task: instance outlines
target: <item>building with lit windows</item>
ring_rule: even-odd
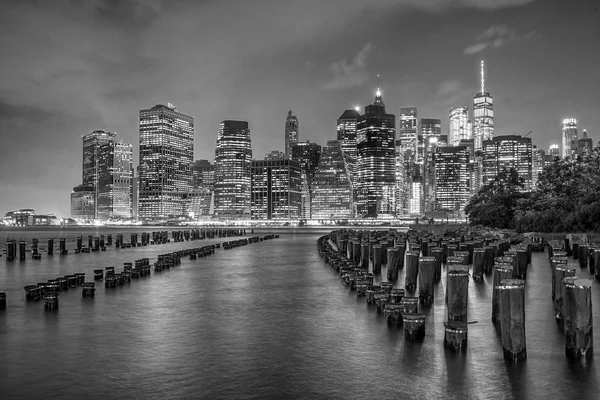
[[[398,218],[409,214],[409,181],[407,171],[407,164],[405,160],[405,154],[410,155],[410,152],[405,153],[402,149],[402,143],[398,138],[396,141],[396,148],[395,163],[396,171],[395,192],[396,204],[395,213]]]
[[[215,216],[219,219],[250,219],[251,183],[251,172],[252,154],[250,132],[247,121],[224,120],[219,126],[218,134],[215,152],[215,187],[214,198]]]
[[[590,154],[593,150],[593,139],[589,137],[588,138],[587,131],[584,129],[582,133],[582,138],[578,139],[577,141],[576,154],[579,155]]]
[[[470,159],[470,151],[466,146],[438,147],[434,153],[435,177],[435,195],[436,209],[444,211],[454,211],[462,213],[470,197],[470,182],[471,174],[469,169]]]
[[[542,173],[546,162],[546,152],[542,149],[538,149],[537,146],[533,145],[532,150],[532,188],[535,188],[537,185],[539,175]]]
[[[492,139],[494,135],[494,122],[493,99],[489,92],[486,91],[484,75],[484,61],[481,61],[481,85],[480,92],[475,95],[473,99],[473,123],[472,127],[475,150],[481,150],[483,141]]]
[[[399,143],[400,151],[404,153],[410,150],[413,157],[417,155],[418,133],[418,120],[417,107],[400,107],[399,126]],[[405,153],[405,162],[409,161]]]
[[[552,157],[560,157],[560,146],[557,144],[553,143],[548,146],[547,156],[548,155]]]
[[[265,155],[264,159],[267,160],[282,160],[287,159],[286,154],[283,152],[276,150],[274,150],[269,153]]]
[[[311,197],[312,181],[321,156],[321,145],[307,141],[296,144],[292,149],[292,160],[297,161],[301,168],[301,196],[300,217],[304,219],[311,219]]]
[[[298,143],[299,139],[299,125],[297,117],[294,115],[292,115],[292,111],[290,110],[286,119],[285,126],[285,158],[291,158],[292,150],[293,146]]]
[[[452,107],[449,112],[449,127],[448,144],[451,146],[458,146],[461,140],[468,140],[472,138],[470,127],[470,123],[468,115],[468,107]]]
[[[214,165],[207,160],[202,159],[200,160],[196,160],[193,165],[193,188],[198,189],[205,188],[210,190],[214,190],[215,176],[215,169]]]
[[[574,118],[567,118],[563,120],[562,135],[562,157],[571,157],[575,150],[574,145],[576,146],[577,141],[578,137],[577,126],[577,120]]]
[[[70,209],[71,211],[71,219],[91,220],[95,219],[95,212],[96,192],[93,185],[80,185],[73,188],[71,195]]]
[[[395,163],[395,115],[386,113],[380,90],[378,87],[374,103],[365,107],[365,114],[360,116],[357,125],[357,156],[356,179],[356,202],[357,216],[372,218],[380,216],[391,216],[395,214],[395,201],[394,197],[396,168]]]
[[[98,171],[99,151],[100,147],[106,144],[114,142],[116,137],[116,133],[110,132],[103,130],[94,130],[92,133],[82,136],[83,146],[82,180],[82,185],[91,186],[96,190],[98,183]],[[96,208],[93,219],[97,217],[98,213]],[[95,208],[98,204],[97,197],[94,202]],[[97,196],[96,192],[93,196]]]
[[[337,139],[340,144],[343,153],[349,170],[351,171],[350,178],[354,180],[357,157],[357,124],[360,117],[359,107],[352,110],[345,110],[341,116],[337,120]]]
[[[139,114],[139,182],[138,217],[145,220],[173,218],[186,216],[186,195],[193,189],[194,118],[176,111],[175,107],[170,103],[166,105],[157,105],[149,109],[141,110]]]
[[[116,218],[129,219],[132,215],[132,189],[133,167],[133,158],[132,145],[120,142],[110,142],[101,146],[99,150],[98,161],[97,209],[97,218],[101,220],[106,220]]]
[[[486,184],[493,180],[502,171],[506,169],[514,168],[520,177],[524,179],[525,191],[530,191],[532,188],[532,175],[533,155],[531,138],[525,137],[518,135],[506,135],[504,136],[498,136],[483,142],[483,183]]]
[[[251,218],[257,220],[279,220],[300,219],[301,188],[301,167],[298,161],[284,159],[286,160],[270,160],[252,161]]]
[[[312,184],[311,218],[314,220],[335,220],[351,218],[353,207],[353,188],[340,144],[338,141],[328,141],[326,146],[323,147],[319,163],[315,172]]]

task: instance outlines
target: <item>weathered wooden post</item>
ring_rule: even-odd
[[[85,282],[83,285],[82,293],[82,297],[94,297],[95,295],[95,283],[93,282]]]
[[[564,278],[569,277],[575,277],[575,268],[570,268],[564,264],[557,264],[555,270],[556,277],[555,275],[554,289],[554,302],[555,318],[558,320],[562,320],[564,317],[564,295],[565,291]]]
[[[527,247],[517,247],[516,253],[516,261],[515,263],[516,267],[516,271],[513,271],[514,277],[517,279],[521,279],[526,280],[527,275],[528,257]]]
[[[405,286],[406,290],[412,292],[416,289],[418,272],[419,258],[419,253],[415,251],[408,251],[406,254],[406,267]]]
[[[44,308],[47,310],[55,310],[59,308],[59,296],[58,292],[45,292],[43,296],[44,304]]]
[[[459,352],[465,351],[467,349],[468,327],[467,322],[457,321],[449,321],[444,323],[445,330],[444,341],[444,347]]]
[[[560,265],[566,267],[568,263],[568,258],[565,256],[555,256],[550,259],[551,267],[551,275],[552,281],[551,279],[552,289],[552,301],[556,300],[555,299],[556,285],[556,267]]]
[[[404,269],[405,265],[406,244],[405,240],[401,240],[401,241],[396,243],[395,248],[397,248],[399,252],[399,260],[398,269],[400,270]]]
[[[6,309],[7,307],[7,297],[5,292],[0,292],[0,310]]]
[[[399,304],[386,304],[384,308],[384,314],[388,324],[395,324],[399,325],[402,318],[401,310],[402,306]]]
[[[591,291],[592,283],[592,279],[571,279],[565,278],[565,297],[564,306],[565,322],[564,326],[565,330],[565,352],[568,359],[588,359],[593,357],[593,327]]]
[[[47,240],[47,255],[53,255],[54,245],[54,239],[51,238]]]
[[[87,248],[91,251],[93,247],[93,235],[88,235],[88,243]]]
[[[372,246],[373,254],[373,273],[376,274],[380,274],[381,272],[382,256],[382,246],[377,244]]]
[[[93,240],[93,248],[90,250],[95,251],[99,251],[100,245],[100,238],[98,237],[94,237]]]
[[[353,243],[353,260],[357,263],[359,263],[361,258],[361,244],[359,240],[357,238]]]
[[[485,253],[484,258],[484,273],[487,274],[491,274],[493,270],[494,260],[495,256],[494,255],[494,248],[491,246],[484,246]]]
[[[361,246],[361,259],[360,266],[363,268],[369,268],[369,261],[370,263],[369,254],[370,250],[369,249],[369,244],[367,243],[362,243]]]
[[[429,305],[433,304],[434,298],[434,284],[436,260],[436,257],[421,257],[418,261],[418,267],[419,297],[421,304]]]
[[[486,250],[483,248],[474,248],[473,253],[473,276],[474,280],[479,282],[483,280]]]
[[[382,264],[387,265],[388,260],[387,259],[387,255],[388,241],[386,240],[382,240],[378,242],[381,245],[382,249]]]
[[[391,247],[393,248],[388,248],[387,253],[388,251],[387,277],[388,281],[393,282],[397,281],[398,277],[398,270],[400,253],[398,249]]]
[[[460,257],[461,259],[461,265],[469,265],[469,255],[468,251],[455,251],[454,253],[454,257]]]
[[[434,247],[430,249],[431,256],[435,258],[435,262],[434,279],[435,282],[439,282],[441,279],[441,275],[443,259],[443,252],[442,248],[438,247]]]
[[[403,314],[403,320],[405,335],[405,339],[416,341],[420,341],[424,339],[425,335],[425,315],[417,313],[415,314]]]
[[[390,301],[389,299],[390,304],[400,304],[405,294],[405,290],[403,289],[402,289],[395,288],[390,291],[389,297]]]
[[[525,282],[522,280],[509,279],[501,281],[499,298],[500,308],[500,326],[504,357],[509,360],[515,361],[525,360],[527,356],[526,349],[525,314]]]
[[[107,234],[107,244],[108,246],[112,246],[112,234]]]
[[[448,265],[447,279],[448,315],[448,321],[458,321],[467,322],[467,306],[468,292],[469,270],[469,266],[465,265]]]
[[[24,261],[26,258],[26,241],[24,240],[20,240],[19,245],[19,257],[21,261]]]
[[[497,323],[500,322],[499,305],[499,294],[500,288],[502,281],[507,279],[511,279],[513,275],[513,266],[509,264],[496,264],[493,269],[494,269],[493,276],[493,283],[492,306],[492,314],[491,318],[493,323]]]
[[[590,248],[589,251],[589,261],[588,259],[589,270],[590,274],[595,275],[597,270],[600,268],[600,249],[598,248]]]
[[[588,264],[588,245],[583,243],[579,245],[579,262],[580,268],[587,268]]]
[[[346,252],[339,252],[343,255],[352,260],[354,257],[353,250],[354,252],[353,239],[349,239],[347,245]]]

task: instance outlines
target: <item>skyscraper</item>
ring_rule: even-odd
[[[589,137],[588,138],[587,132],[584,128],[582,135],[582,138],[578,139],[577,142],[577,153],[578,155],[589,154],[593,151],[593,139]]]
[[[215,213],[219,219],[233,219],[250,218],[251,182],[251,169],[252,155],[250,133],[247,121],[224,120],[219,126],[215,155]]]
[[[104,220],[116,218],[131,218],[132,210],[133,153],[131,144],[119,142],[110,142],[101,146],[99,150],[98,165],[97,208],[97,218]]]
[[[417,153],[418,131],[418,116],[416,107],[402,107],[400,110],[399,133],[399,144],[400,150],[404,153],[409,150],[411,151],[411,155],[415,157]]]
[[[195,160],[193,168],[193,173],[194,179],[193,190],[188,195],[188,214],[193,214],[193,216],[198,218],[211,216],[214,210],[214,196],[215,174],[215,167],[207,160]]]
[[[566,118],[563,120],[562,135],[562,157],[570,157],[575,149],[573,147],[574,142],[576,143],[578,137],[577,130],[577,120],[574,118]]]
[[[470,125],[468,117],[468,107],[452,107],[449,112],[449,129],[448,144],[451,146],[458,146],[461,140],[466,140],[471,139]]]
[[[537,146],[533,145],[532,150],[532,188],[535,188],[537,185],[539,175],[542,173],[545,163],[546,159],[546,152],[542,149],[538,149]]]
[[[193,185],[194,189],[206,188],[210,190],[214,190],[215,176],[215,167],[208,160],[202,159],[200,160],[196,160],[193,165]]]
[[[353,110],[345,110],[341,116],[337,119],[337,139],[340,144],[342,150],[346,161],[351,171],[351,179],[353,179],[356,165],[357,153],[357,124],[360,114],[357,108]]]
[[[357,156],[356,183],[357,215],[374,218],[382,215],[393,215],[395,211],[394,189],[395,185],[395,116],[386,112],[379,87],[378,86],[374,103],[365,107],[365,114],[360,116],[357,125]]]
[[[299,162],[292,160],[261,160],[252,162],[251,219],[297,219],[300,217],[301,183],[301,170]]]
[[[448,141],[447,135],[442,135],[441,128],[441,119],[432,119],[422,118],[420,122],[418,140],[418,146],[417,163],[422,164],[426,152],[431,150],[431,145],[436,145],[441,142],[447,143]]]
[[[299,125],[298,120],[296,116],[292,115],[292,111],[290,110],[286,119],[285,126],[285,158],[289,159],[291,156],[292,147],[298,143],[299,137]]]
[[[470,151],[464,146],[454,146],[437,148],[434,154],[435,176],[435,199],[438,210],[454,211],[463,212],[468,200],[470,196],[470,173],[469,169],[470,157]]]
[[[70,200],[70,210],[71,218],[75,219],[90,220],[95,219],[96,207],[95,208],[96,198],[96,192],[93,185],[80,185],[73,188]]]
[[[480,92],[475,95],[473,99],[473,137],[476,151],[482,149],[482,143],[483,141],[492,139],[494,135],[494,124],[493,99],[489,92],[486,91],[484,76],[484,62],[482,59],[481,64],[481,85]]]
[[[265,155],[264,160],[283,160],[288,158],[285,153],[277,150],[274,150],[269,153]]]
[[[157,105],[149,109],[141,110],[139,114],[139,186],[138,215],[140,219],[159,219],[185,216],[186,210],[186,195],[192,190],[193,184],[194,121],[193,117],[177,112],[175,107],[170,103],[166,105]]]
[[[104,130],[94,130],[92,133],[82,136],[83,146],[82,184],[85,187],[93,186],[94,206],[94,214],[93,218],[97,218],[98,214],[97,206],[98,206],[97,192],[98,180],[98,166],[99,150],[102,145],[109,143],[114,142],[117,133],[108,132]],[[81,193],[79,190],[77,193]]]
[[[549,155],[553,157],[560,157],[560,147],[558,144],[554,143],[553,143],[549,145],[548,150],[548,155]]]
[[[398,138],[396,141],[396,151],[395,160],[396,174],[395,191],[396,207],[395,212],[396,216],[406,216],[409,212],[409,177],[407,173],[405,154],[410,154],[410,152],[405,153],[402,149],[402,142]]]
[[[314,175],[312,186],[312,194],[311,219],[346,219],[352,216],[353,189],[341,147],[339,141],[328,141],[326,146],[323,148],[320,160]]]
[[[483,171],[484,185],[493,180],[500,172],[506,169],[514,168],[520,177],[524,179],[525,186],[524,191],[530,191],[532,188],[532,169],[533,159],[531,138],[525,137],[518,135],[506,135],[494,137],[490,140],[483,141]]]
[[[321,148],[318,144],[307,141],[296,144],[292,149],[292,160],[297,161],[301,168],[301,196],[300,217],[304,219],[311,219],[311,201],[312,181],[321,156]]]

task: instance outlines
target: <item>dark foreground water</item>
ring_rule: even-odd
[[[387,326],[384,318],[341,284],[337,275],[317,254],[316,241],[323,231],[284,233],[277,239],[226,251],[220,250],[213,256],[192,261],[185,258],[180,266],[112,290],[98,285],[95,299],[82,299],[80,288],[61,293],[59,311],[45,313],[42,303],[26,303],[23,286],[72,273],[85,272],[87,280],[92,280],[92,269],[113,265],[120,271],[123,263],[177,249],[195,247],[225,239],[150,246],[123,250],[109,248],[106,252],[49,257],[42,252],[42,260],[8,261],[0,257],[0,291],[8,292],[8,309],[0,313],[0,399],[95,398],[101,399],[196,398],[281,398],[330,399],[538,398],[542,399],[599,398],[600,378],[594,361],[586,365],[568,363],[564,355],[564,336],[552,313],[550,269],[546,255],[535,252],[526,287],[527,362],[517,365],[504,363],[499,335],[491,323],[491,279],[478,285],[471,281],[469,288],[469,319],[480,322],[470,326],[468,352],[460,356],[443,350],[444,279],[437,285],[435,305],[427,311],[426,337],[423,343],[406,342],[402,329]],[[38,237],[44,249],[47,236],[67,236],[73,240],[81,231],[0,232],[4,236],[29,238]],[[593,285],[594,321],[599,324],[600,295],[597,281]],[[593,340],[600,347],[599,326]],[[577,275],[589,278],[587,269]],[[398,283],[405,282],[401,272]],[[102,231],[116,233],[116,228]]]

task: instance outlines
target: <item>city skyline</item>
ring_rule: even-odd
[[[228,119],[247,120],[253,135],[253,155],[284,149],[283,119],[290,108],[302,123],[301,139],[323,145],[336,138],[336,118],[346,109],[371,103],[378,72],[388,112],[399,115],[401,107],[417,106],[420,118],[441,118],[443,133],[448,133],[448,112],[451,107],[469,106],[479,87],[479,60],[486,61],[486,89],[493,95],[495,135],[525,134],[531,130],[532,142],[542,149],[561,141],[561,120],[573,117],[596,143],[600,126],[594,95],[600,88],[594,70],[600,61],[597,53],[584,50],[593,47],[599,28],[592,22],[599,9],[591,2],[546,2],[519,0],[488,2],[459,2],[439,8],[443,1],[379,1],[370,3],[373,13],[364,13],[365,5],[358,2],[331,3],[319,8],[319,17],[311,18],[316,5],[283,4],[275,13],[296,15],[295,29],[284,29],[273,16],[244,33],[252,45],[241,49],[235,35],[264,17],[249,16],[235,31],[192,43],[225,17],[249,13],[243,3],[222,5],[179,3],[170,7],[156,3],[98,2],[67,8],[68,3],[58,2],[51,8],[35,7],[28,2],[9,2],[2,17],[0,45],[10,56],[0,64],[0,126],[4,143],[0,152],[2,186],[0,204],[6,212],[24,205],[43,212],[68,216],[68,193],[81,178],[80,155],[81,136],[98,129],[117,133],[124,142],[134,144],[134,166],[138,165],[138,111],[156,104],[174,103],[180,111],[196,118],[194,159],[212,159],[219,122]],[[199,50],[215,51],[215,41],[221,53],[206,65]],[[149,43],[179,40],[168,50],[156,50]],[[436,28],[421,35],[416,27],[424,22]],[[368,19],[350,33],[346,28],[358,18]],[[165,27],[176,18],[180,22],[173,33]],[[569,54],[568,59],[556,64],[555,54]],[[47,39],[40,34],[45,28],[54,33]],[[39,32],[25,31],[25,26],[39,26]],[[35,196],[41,189],[49,196]],[[130,35],[117,46],[112,43]],[[88,23],[104,30],[90,29]]]

